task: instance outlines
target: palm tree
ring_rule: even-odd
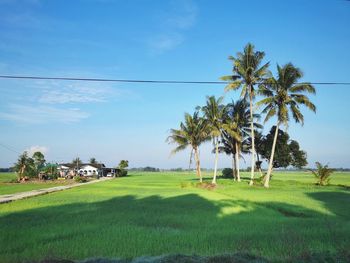
[[[211,137],[213,141],[213,145],[215,146],[215,154],[214,173],[212,183],[216,185],[217,169],[218,160],[219,148],[218,150],[219,144],[219,138],[221,134],[222,126],[225,113],[225,109],[226,109],[224,105],[222,105],[223,97],[219,97],[217,100],[214,95],[209,97],[207,97],[206,105],[201,108],[202,111],[207,122],[208,127],[210,134]]]
[[[251,167],[251,176],[250,185],[253,185],[254,172],[255,160],[254,156],[255,154],[254,131],[254,124],[253,101],[255,97],[255,91],[254,86],[264,82],[266,78],[270,75],[268,68],[270,63],[266,63],[261,66],[265,53],[260,51],[255,51],[254,46],[249,42],[245,47],[243,53],[239,52],[237,53],[237,57],[230,56],[229,58],[233,63],[233,75],[227,76],[223,76],[221,79],[229,82],[225,89],[226,91],[235,90],[241,89],[241,97],[249,100],[250,108],[250,122],[252,146],[251,150],[252,154]]]
[[[180,123],[180,129],[171,129],[170,131],[171,135],[167,139],[168,143],[174,143],[178,145],[171,153],[174,154],[187,148],[187,147],[191,147],[191,156],[194,151],[194,155],[196,163],[196,169],[197,175],[202,183],[201,169],[200,167],[199,146],[204,142],[210,140],[207,127],[207,123],[204,118],[200,117],[198,110],[192,115],[185,113],[185,121]]]
[[[241,144],[241,149],[239,149],[237,139],[236,141],[235,136],[230,135],[233,133],[230,133],[225,130],[222,131],[221,140],[221,144],[219,147],[219,152],[221,153],[225,153],[228,155],[232,155],[232,168],[233,174],[232,174],[235,181],[240,181],[239,164],[239,158],[242,158],[242,154],[241,156],[240,153],[248,153],[249,151],[247,147],[246,146],[246,140],[244,140]]]
[[[14,166],[18,176],[18,180],[19,180],[25,176],[30,176],[30,177],[34,176],[35,172],[34,167],[34,160],[27,155],[29,154],[25,151],[24,153],[20,155],[17,161]]]
[[[272,77],[267,81],[267,83],[260,86],[259,94],[260,94],[266,97],[257,103],[258,106],[265,105],[262,113],[266,114],[265,122],[269,120],[271,117],[276,116],[277,120],[274,139],[267,173],[265,180],[264,186],[269,188],[269,182],[272,169],[275,149],[279,127],[281,124],[288,128],[289,116],[289,111],[296,123],[300,123],[303,125],[304,121],[304,117],[300,110],[299,106],[303,105],[312,111],[316,113],[316,107],[304,93],[308,93],[315,94],[316,92],[314,87],[309,83],[296,83],[303,75],[300,69],[295,67],[291,62],[281,67],[277,65],[278,78],[276,79]]]
[[[249,135],[251,130],[250,127],[251,122],[250,121],[250,111],[248,103],[244,100],[240,100],[236,101],[236,104],[233,100],[227,107],[227,112],[225,122],[223,125],[224,130],[228,133],[234,138],[235,146],[235,162],[238,167],[236,176],[238,181],[240,181],[240,177],[239,160],[242,152],[247,153],[248,146],[247,142],[247,138]],[[262,127],[258,124],[254,122],[254,127],[258,128]],[[254,113],[253,117],[258,119],[259,115],[255,114]]]

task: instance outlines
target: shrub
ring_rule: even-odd
[[[329,184],[331,174],[335,171],[332,169],[328,168],[328,165],[323,165],[319,162],[316,162],[316,170],[311,170],[312,174],[314,175],[317,180],[316,184],[319,185],[324,186]]]
[[[83,183],[87,182],[87,179],[84,177],[79,176],[75,176],[74,179],[75,182],[79,183]]]
[[[115,176],[118,177],[122,177],[127,176],[128,171],[123,169],[116,169],[116,171]]]
[[[233,178],[233,170],[230,168],[224,168],[222,171],[222,177],[225,178]]]

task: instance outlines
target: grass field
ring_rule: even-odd
[[[63,185],[71,184],[73,182],[71,181],[51,181],[41,182],[37,181],[33,182],[17,183],[10,183],[12,179],[13,180],[17,178],[16,177],[15,173],[0,173],[0,195],[12,194],[15,193],[28,191],[47,188],[52,187]]]
[[[219,187],[213,191],[196,187],[196,178],[194,174],[182,173],[135,173],[130,176],[28,199],[0,205],[0,262],[19,262],[25,260],[37,260],[54,257],[70,259],[81,259],[95,257],[129,258],[145,255],[156,255],[180,253],[185,254],[213,255],[227,253],[246,252],[275,261],[283,261],[302,255],[327,251],[331,254],[343,253],[350,248],[350,189],[350,173],[338,173],[333,175],[332,186],[320,187],[313,184],[314,178],[308,173],[276,173],[273,178],[270,190],[258,186],[248,187],[247,182],[235,183],[228,179],[219,179]]]

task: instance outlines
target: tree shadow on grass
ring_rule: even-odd
[[[155,195],[144,198],[139,198],[129,195],[91,203],[78,203],[40,208],[13,213],[0,217],[0,257],[3,262],[20,262],[24,260],[38,260],[50,257],[70,259],[80,259],[96,257],[130,258],[145,255],[151,256],[176,253],[185,254],[211,255],[227,253],[245,252],[264,258],[283,261],[316,251],[320,252],[328,250],[335,253],[350,244],[350,230],[341,226],[349,211],[344,215],[335,204],[341,200],[350,200],[342,193],[315,193],[312,198],[325,200],[330,209],[335,209],[334,216],[326,215],[301,207],[279,202],[259,203],[240,200],[232,200],[210,201],[198,195],[189,194],[166,198]],[[330,235],[336,235],[336,239],[331,239]]]

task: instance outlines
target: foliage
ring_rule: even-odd
[[[20,155],[17,161],[18,162],[14,164],[15,171],[17,172],[19,180],[25,177],[35,177],[36,175],[35,165],[34,162],[33,158],[29,157],[27,152],[25,151],[24,153]]]
[[[130,163],[126,160],[121,160],[118,165],[118,168],[122,170],[126,170],[124,169],[128,168],[129,164]]]
[[[328,168],[328,165],[323,165],[319,162],[316,162],[316,170],[311,170],[312,174],[314,175],[317,180],[316,184],[319,185],[324,186],[329,184],[331,177],[330,179],[331,174],[335,171],[332,169]]]
[[[222,177],[225,178],[233,178],[233,169],[229,168],[224,168],[222,171]]]
[[[299,144],[294,140],[290,140],[288,133],[283,131],[279,129],[278,132],[278,139],[276,143],[275,155],[274,156],[273,167],[278,168],[282,167],[285,168],[291,165],[295,167],[300,168],[303,166],[307,165],[306,154],[305,152],[299,149]],[[264,159],[269,160],[271,153],[274,137],[276,126],[273,126],[268,134],[261,139],[261,144],[259,148],[259,152]]]
[[[86,177],[82,176],[75,176],[74,179],[75,182],[80,183],[84,183],[88,181]]]
[[[46,161],[43,153],[42,153],[38,151],[34,153],[33,154],[32,159],[33,157],[34,165],[35,172],[37,175],[41,171],[44,166]]]
[[[241,89],[241,97],[249,101],[250,125],[250,136],[252,141],[251,153],[252,151],[251,160],[252,167],[251,174],[251,178],[250,185],[254,184],[253,183],[254,174],[255,156],[254,127],[254,114],[253,103],[255,96],[255,86],[265,82],[270,75],[269,66],[269,62],[262,65],[262,63],[265,53],[260,51],[255,51],[255,47],[249,42],[245,47],[243,53],[238,51],[236,57],[230,56],[229,58],[233,63],[233,75],[227,76],[222,77],[221,79],[229,82],[225,89],[227,91],[232,90],[236,90]]]
[[[209,135],[206,120],[199,116],[198,110],[192,115],[185,113],[185,121],[180,123],[180,129],[170,129],[170,135],[167,139],[167,142],[177,144],[177,146],[172,152],[172,154],[176,153],[185,149],[190,146],[192,149],[197,148],[204,142],[210,140],[210,136]]]
[[[300,110],[300,105],[306,106],[309,109],[314,112],[316,111],[316,107],[304,93],[308,93],[315,94],[316,92],[314,87],[309,83],[297,83],[300,78],[302,78],[303,74],[300,69],[295,67],[291,62],[281,67],[277,64],[278,78],[276,79],[272,77],[259,86],[259,94],[266,97],[257,103],[258,106],[263,105],[265,106],[261,113],[266,114],[265,121],[266,123],[272,116],[277,116],[278,123],[283,124],[287,127],[289,120],[289,114],[291,113],[295,122],[303,124],[304,122],[304,117]]]
[[[117,170],[116,168],[115,175],[116,177],[120,177],[127,176],[128,170],[127,172],[127,168],[129,164],[127,160],[121,160],[118,165]]]
[[[73,167],[77,167],[78,165],[78,167],[82,165],[82,162],[80,158],[78,157],[74,159],[73,159],[71,163],[73,165],[75,166]]]
[[[92,164],[97,164],[96,158],[92,157],[91,159],[90,157],[89,163]]]

